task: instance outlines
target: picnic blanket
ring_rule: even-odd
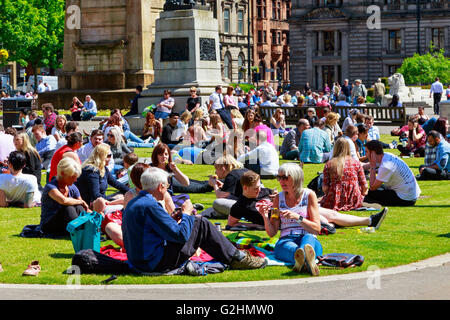
[[[269,251],[259,247],[257,248],[253,248],[256,250],[264,254],[265,254],[265,259],[266,259],[268,263],[267,265],[270,266],[290,266],[294,265],[292,263],[283,261],[276,258],[275,259],[275,255],[273,251]]]
[[[274,250],[276,242],[278,241],[278,237],[268,238],[260,237],[260,236],[252,234],[241,232],[236,232],[225,236],[240,249],[248,249],[252,247],[261,248],[272,251]]]

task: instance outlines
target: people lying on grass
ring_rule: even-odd
[[[180,210],[170,214],[157,202],[164,200],[169,184],[167,180],[169,176],[167,172],[158,168],[151,168],[142,174],[141,179],[143,190],[132,200],[128,204],[123,216],[122,226],[124,247],[127,253],[128,263],[132,270],[139,273],[152,272],[164,272],[177,268],[195,254],[199,247],[209,253],[215,260],[228,265],[233,269],[256,269],[265,267],[267,263],[262,257],[253,257],[247,252],[240,251],[227,239],[205,218],[198,216],[192,216],[184,213]]]
[[[210,186],[212,186],[216,195],[216,199],[213,203],[212,209],[205,210],[202,214],[206,211],[216,214],[219,216],[226,217],[230,214],[231,207],[235,204],[238,198],[239,198],[243,191],[240,180],[244,173],[248,171],[248,169],[244,168],[243,164],[239,162],[229,154],[218,157],[214,163],[215,171],[214,175],[210,176],[209,181]]]
[[[53,135],[47,136],[45,129],[43,125],[35,125],[32,130],[34,136],[37,142],[35,147],[41,158],[43,169],[47,170],[50,164],[53,155],[56,149],[56,140]]]
[[[450,144],[442,136],[439,132],[433,130],[427,135],[428,144],[433,148],[435,148],[435,161],[430,165],[420,166],[419,171],[420,173],[419,180],[450,180]]]
[[[26,157],[26,162],[25,166],[21,171],[26,174],[30,174],[36,177],[38,185],[40,191],[42,190],[41,181],[42,168],[41,165],[41,160],[39,155],[35,148],[31,145],[28,134],[26,132],[22,132],[15,136],[13,141],[17,151],[21,151]]]
[[[111,153],[110,147],[106,144],[97,145],[88,159],[83,163],[81,174],[76,182],[76,184],[80,192],[82,198],[86,203],[91,204],[95,199],[102,198],[108,201],[108,205],[123,205],[123,196],[129,189],[127,186],[117,181],[112,175],[107,167]],[[118,190],[119,192],[113,195],[107,196],[106,193],[109,185]]]
[[[316,236],[320,231],[321,227],[318,202],[315,193],[309,189],[303,188],[303,170],[297,164],[289,163],[285,163],[279,169],[277,178],[280,184],[282,191],[274,197],[273,208],[278,209],[278,215],[273,213],[269,216],[271,205],[263,205],[259,207],[259,211],[264,221],[265,230],[270,237],[274,237],[280,230],[280,237],[275,246],[274,253],[277,259],[294,264],[293,271],[298,272],[305,270],[315,276],[319,276],[319,269],[315,262],[316,257],[322,255],[323,250],[321,244]]]
[[[0,174],[0,207],[5,207],[12,206],[17,207],[30,208],[39,205],[41,200],[41,194],[38,187],[36,177],[32,175],[21,173],[26,164],[26,158],[25,154],[19,151],[12,151],[8,158],[8,166],[10,173]]]
[[[82,145],[83,138],[80,132],[75,132],[70,134],[67,138],[67,145],[63,146],[55,151],[51,160],[50,167],[49,177],[49,181],[56,175],[57,171],[57,166],[60,160],[64,157],[70,157],[77,161],[81,164],[81,162],[77,154],[77,151]]]
[[[406,132],[408,139],[406,146],[401,145],[403,144],[398,145],[397,149],[401,152],[401,156],[409,156],[412,152],[415,157],[424,157],[424,154],[426,142],[426,133],[418,123],[417,117],[410,117],[408,121],[407,130]]]
[[[57,169],[57,176],[53,178],[50,182],[46,184],[42,193],[41,215],[40,226],[43,233],[54,235],[67,235],[66,227],[68,223],[77,218],[82,211],[90,211],[88,205],[81,197],[79,190],[74,183],[81,174],[81,165],[76,161],[71,158],[63,158],[59,163]]]
[[[244,154],[240,155],[236,160],[243,163],[245,168],[252,170],[262,176],[262,178],[272,179],[277,174],[279,166],[279,156],[274,146],[267,141],[266,131],[261,130],[261,131],[256,132],[256,139],[254,140],[250,137],[250,146],[253,147],[250,151]]]
[[[377,203],[384,206],[413,206],[420,195],[421,191],[413,173],[406,163],[398,157],[389,153],[384,153],[381,141],[373,140],[367,143],[366,146],[369,162],[370,172],[370,189],[364,201],[370,203]]]

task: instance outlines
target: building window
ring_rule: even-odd
[[[333,55],[334,53],[335,48],[335,44],[334,31],[325,31],[323,32],[324,50],[324,54],[327,55]]]
[[[257,0],[257,18],[263,19],[261,18],[266,18],[266,0]]]
[[[281,36],[281,32],[278,32],[277,35],[277,43],[278,45],[282,44]]]
[[[432,31],[432,42],[435,49],[439,49],[444,48],[444,29],[442,28],[433,28]]]
[[[229,54],[227,52],[224,57],[224,77],[231,80],[232,76],[232,71],[231,58]]]
[[[265,79],[266,70],[264,69],[266,68],[265,65],[264,61],[261,61],[259,65],[259,79],[260,81],[264,81]]]
[[[390,51],[394,51],[396,52],[401,50],[402,41],[401,39],[400,30],[390,30],[388,31],[389,43],[389,49]]]
[[[258,43],[262,43],[262,31],[260,30],[258,30],[257,35],[257,39]]]
[[[388,68],[388,74],[391,75],[395,74],[398,71],[396,70],[402,66],[400,65],[389,65]]]
[[[224,9],[224,31],[225,33],[229,33],[230,31],[230,9]]]
[[[239,54],[238,59],[238,79],[241,80],[245,80],[245,72],[241,71],[241,68],[244,67],[244,63],[245,59],[243,55],[244,54]]]
[[[244,12],[241,10],[239,10],[237,16],[238,28],[238,34],[243,34],[244,32]]]
[[[267,43],[267,35],[266,31],[263,31],[263,43]]]

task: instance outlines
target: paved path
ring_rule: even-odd
[[[95,300],[99,299],[114,300],[137,300],[141,299],[158,300],[251,300],[297,300],[301,299],[324,300],[348,300],[369,299],[373,300],[434,299],[449,300],[450,294],[450,253],[403,266],[379,270],[374,270],[353,274],[299,279],[266,281],[175,285],[138,285],[129,286],[119,285],[97,286],[82,286],[77,289],[64,286],[28,285],[0,285],[0,299],[5,300],[26,298],[31,299],[51,300],[55,299],[66,300]]]

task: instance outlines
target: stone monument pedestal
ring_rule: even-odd
[[[198,95],[201,99],[202,105],[208,102],[209,95],[214,92],[216,85],[226,86],[222,79],[221,72],[218,22],[213,17],[213,12],[207,10],[192,9],[188,10],[161,11],[160,17],[156,21],[154,67],[154,82],[143,91],[139,100],[139,114],[147,106],[159,103],[163,95],[164,90],[168,89],[172,91],[172,96],[175,100],[175,106],[173,110],[180,113],[184,111],[189,94],[190,87],[195,86],[198,90]],[[143,117],[136,117],[130,121],[130,126],[142,129],[144,121]]]

